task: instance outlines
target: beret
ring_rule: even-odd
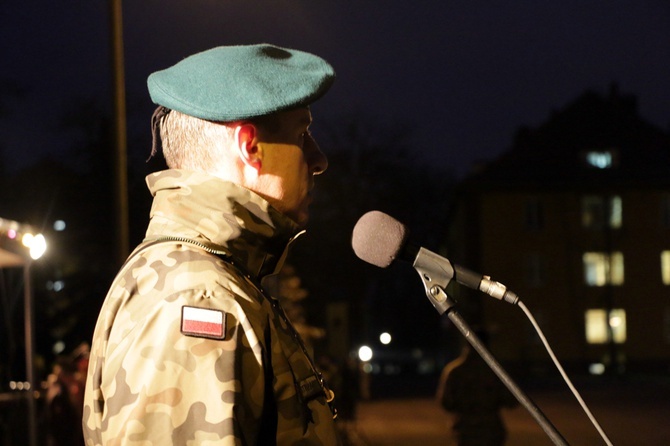
[[[334,81],[335,73],[330,64],[319,57],[309,53],[267,44],[256,45],[221,46],[189,56],[169,68],[152,73],[148,78],[147,83],[151,98],[154,103],[202,119],[224,122],[229,122],[261,116],[310,104],[325,94]]]

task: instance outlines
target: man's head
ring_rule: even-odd
[[[194,55],[165,70],[153,74],[148,78],[149,91],[154,102],[168,109],[168,113],[158,120],[164,155],[169,167],[201,171],[232,181],[263,196],[277,209],[301,225],[306,224],[313,176],[326,170],[327,160],[309,133],[309,126],[312,120],[309,105],[327,91],[334,79],[333,68],[320,58],[307,53],[265,45],[220,47]]]

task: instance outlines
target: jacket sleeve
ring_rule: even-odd
[[[246,315],[245,308],[232,296],[213,295],[207,290],[182,291],[163,300],[137,298],[125,303],[116,314],[113,326],[97,335],[110,337],[104,342],[106,348],[93,357],[90,365],[84,425],[85,431],[90,430],[88,444],[144,445],[149,444],[198,444],[209,441],[222,445],[255,444],[261,423],[266,398],[263,348]],[[217,329],[218,319],[209,316],[221,315],[221,335],[213,336],[211,331]],[[195,309],[190,316],[185,316],[184,308]]]

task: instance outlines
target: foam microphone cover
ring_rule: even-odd
[[[379,267],[384,268],[388,267],[399,255],[410,233],[403,224],[386,214],[379,211],[370,211],[362,216],[355,225],[352,236],[352,246],[355,253],[360,259]]]

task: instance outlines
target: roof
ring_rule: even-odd
[[[497,159],[473,174],[467,181],[472,185],[504,188],[525,186],[552,187],[582,187],[589,184],[597,184],[601,186],[670,186],[670,135],[639,118],[635,97],[621,94],[613,87],[607,95],[601,95],[592,91],[587,91],[563,109],[553,113],[545,123],[536,128],[520,128],[510,149]]]

